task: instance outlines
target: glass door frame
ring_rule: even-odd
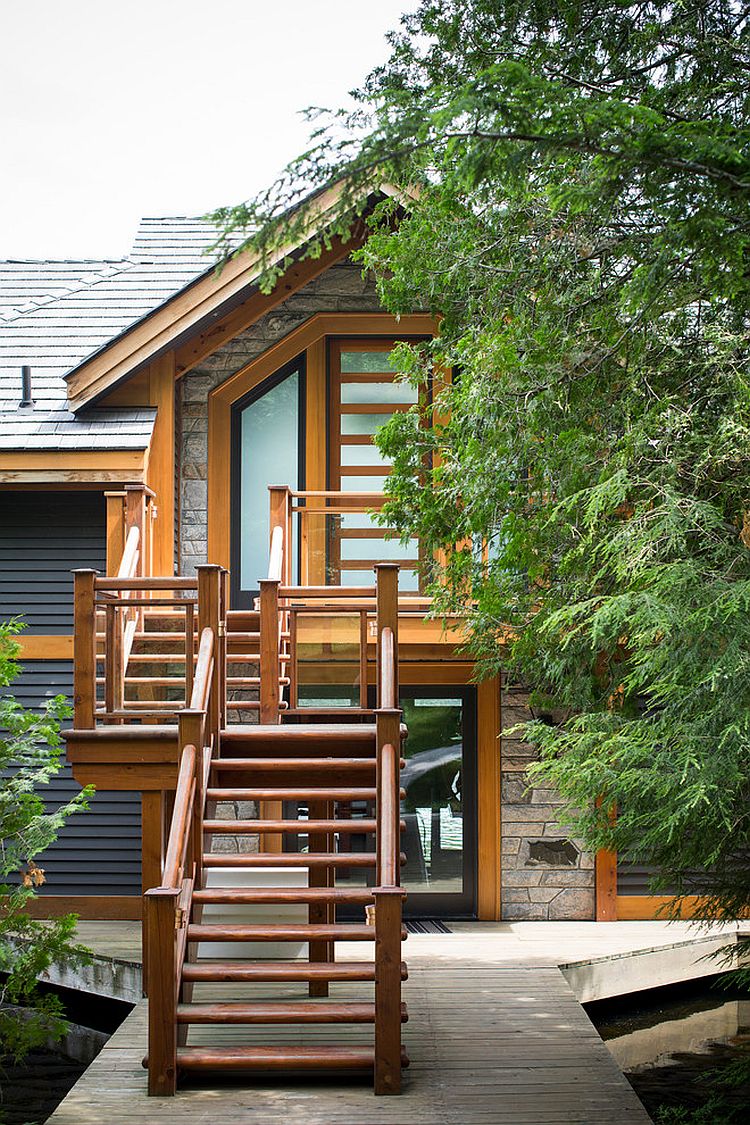
[[[400,698],[412,699],[423,698],[460,698],[462,706],[462,788],[461,798],[463,822],[462,843],[463,867],[463,889],[461,893],[422,892],[408,891],[404,906],[404,917],[417,919],[434,918],[475,919],[477,914],[478,819],[477,752],[477,692],[474,684],[400,684]]]

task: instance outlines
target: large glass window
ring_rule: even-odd
[[[239,519],[234,521],[234,532],[236,536],[234,567],[239,570],[241,592],[251,592],[259,590],[259,580],[267,574],[269,555],[269,485],[287,485],[295,490],[300,487],[301,472],[300,453],[301,399],[304,380],[303,364],[299,361],[281,372],[249,395],[235,407],[235,477],[239,500]]]

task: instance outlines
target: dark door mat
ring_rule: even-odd
[[[408,919],[403,921],[408,933],[439,934],[449,934],[452,932],[441,920],[427,919]]]

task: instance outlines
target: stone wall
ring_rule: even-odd
[[[517,735],[501,737],[502,833],[501,892],[503,918],[507,920],[585,920],[594,918],[594,857],[582,851],[578,841],[569,839],[556,820],[556,810],[562,802],[553,789],[529,788],[526,776],[527,767],[536,757],[534,748]],[[501,715],[504,730],[529,719],[528,693],[521,685],[502,676]]]
[[[193,574],[195,566],[207,560],[207,496],[208,396],[212,390],[316,313],[323,312],[382,312],[372,279],[363,279],[359,267],[347,261],[332,267],[286,300],[190,372],[181,380],[180,427],[177,437],[180,453],[179,503],[180,507],[179,574]]]

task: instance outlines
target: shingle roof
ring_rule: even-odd
[[[41,449],[144,449],[149,443],[156,412],[136,408],[90,409],[74,415],[67,408],[65,373],[208,270],[212,260],[203,253],[216,238],[216,229],[202,220],[188,217],[143,218],[129,256],[117,261],[0,261],[0,450]],[[19,408],[22,365],[31,366],[33,408]]]

